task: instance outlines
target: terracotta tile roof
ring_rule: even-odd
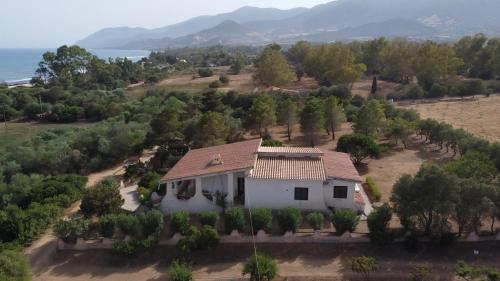
[[[259,156],[257,160],[256,165],[252,173],[251,178],[268,179],[297,180],[314,180],[323,181],[326,179],[325,172],[321,158],[291,157],[275,157]]]
[[[252,168],[255,162],[257,149],[259,148],[261,141],[260,139],[246,141],[199,149],[190,150],[162,179],[164,181],[181,179],[186,178],[223,172],[243,169]],[[212,161],[215,155],[220,155],[223,164],[216,165],[212,164]]]
[[[323,150],[324,154],[323,159],[325,170],[326,176],[330,178],[334,178],[347,180],[359,182],[362,182],[362,179],[353,164],[348,154],[333,151]]]

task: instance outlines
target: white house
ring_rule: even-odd
[[[191,150],[162,178],[159,186],[160,194],[164,194],[160,206],[163,212],[170,213],[180,210],[195,212],[219,209],[216,198],[225,197],[228,206],[241,206],[247,208],[260,208],[279,209],[287,207],[295,207],[304,210],[325,211],[339,209],[351,209],[363,212],[366,198],[361,189],[362,180],[347,154],[313,148],[297,147],[262,147],[260,139],[199,149]]]

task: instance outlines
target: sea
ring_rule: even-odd
[[[55,52],[56,49],[0,49],[0,83],[6,83],[9,85],[28,83],[34,75],[39,62],[42,60],[42,56],[45,52],[50,51]],[[149,56],[150,51],[144,50],[124,50],[102,49],[88,49],[89,52],[103,59],[114,58],[127,58],[133,61],[137,61],[144,57]]]

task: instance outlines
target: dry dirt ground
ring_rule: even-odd
[[[219,90],[224,91],[235,90],[241,92],[255,92],[267,89],[253,80],[253,72],[251,68],[244,69],[241,74],[235,75],[230,74],[229,67],[218,67],[213,69],[215,74],[211,77],[199,78],[193,79],[193,74],[180,74],[174,75],[160,82],[156,87],[192,91],[200,91],[208,88],[208,83],[218,80],[220,75],[227,75],[230,79],[229,85],[219,88]],[[300,81],[293,81],[280,88],[286,91],[294,91],[309,90],[317,88],[318,84],[314,79],[306,77]]]
[[[433,145],[426,144],[417,137],[413,137],[409,142],[408,149],[403,149],[402,145],[396,146],[391,146],[382,158],[365,160],[365,164],[358,167],[358,170],[363,178],[370,176],[374,179],[383,194],[382,202],[387,202],[389,198],[393,186],[400,177],[404,174],[415,174],[423,163],[430,162],[441,163],[449,160],[453,157],[452,153],[446,153],[445,150],[441,151]],[[287,146],[302,146],[307,145],[300,131],[299,124],[293,128],[292,140],[288,141],[286,134],[286,128],[282,126],[273,127],[270,131],[272,137],[282,142]],[[336,143],[339,137],[346,134],[352,133],[351,123],[344,123],[341,129],[336,134],[336,140],[332,140],[330,136],[326,135],[322,136],[318,145],[319,148],[333,150],[336,148]]]
[[[401,244],[395,244],[383,250],[367,244],[336,244],[316,244],[282,245],[265,244],[257,245],[258,251],[271,255],[277,262],[280,277],[276,281],[365,280],[346,268],[346,260],[350,257],[364,255],[377,257],[380,269],[371,276],[371,280],[409,280],[409,273],[415,265],[429,265],[432,269],[435,280],[454,280],[453,269],[458,260],[464,260],[475,265],[496,266],[500,265],[500,244],[492,242],[460,243],[450,248],[438,248],[425,244],[417,254],[406,253]],[[107,251],[97,251],[79,252],[65,251],[59,252],[50,262],[50,266],[41,270],[34,271],[33,281],[80,281],[97,280],[108,281],[141,280],[153,281],[167,280],[167,267],[178,253],[171,247],[160,247],[152,253],[131,257],[122,257],[114,256]],[[252,245],[220,245],[216,248],[205,252],[198,252],[190,256],[193,263],[194,280],[201,281],[247,280],[242,278],[241,273],[245,260],[254,253]],[[480,252],[476,257],[473,253],[474,249]]]
[[[405,106],[416,109],[420,114],[422,118],[431,118],[448,123],[457,128],[462,128],[477,135],[493,141],[500,141],[500,95],[492,95],[489,97],[480,97],[473,99],[468,99],[463,101],[458,99],[447,101],[438,101],[423,103],[415,103]]]

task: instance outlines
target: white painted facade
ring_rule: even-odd
[[[161,201],[160,208],[166,214],[181,210],[196,213],[211,210],[220,210],[216,203],[216,194],[226,194],[226,206],[239,206],[247,208],[265,208],[276,210],[288,207],[292,207],[307,211],[319,211],[326,212],[330,210],[349,209],[359,211],[365,211],[365,198],[359,199],[362,193],[359,174],[351,180],[332,178],[333,174],[327,174],[324,169],[323,152],[313,148],[273,148],[259,147],[255,153],[255,161],[252,167],[243,169],[206,174],[178,178],[171,176],[159,184],[166,184],[166,194]],[[224,165],[224,158],[220,159],[220,154],[215,153],[209,165]],[[333,195],[336,188],[342,190],[340,197],[337,192],[337,198]],[[198,161],[199,158],[191,158],[190,161]],[[307,196],[303,195],[304,189],[307,189]],[[300,192],[296,194],[296,188],[301,188]],[[273,161],[265,162],[272,157]],[[190,175],[189,171],[182,176]],[[215,164],[213,159],[218,159]]]
[[[203,193],[215,194],[217,192],[221,192],[227,194],[226,201],[228,206],[233,206],[239,204],[235,202],[239,199],[245,208],[267,208],[275,210],[290,207],[298,208],[302,210],[327,211],[337,209],[345,209],[362,210],[363,206],[357,205],[354,198],[357,186],[360,185],[355,182],[335,179],[330,179],[325,182],[320,181],[287,180],[265,179],[257,179],[245,176],[250,172],[241,171],[202,177],[195,177],[195,193],[193,197],[187,200],[181,200],[177,198],[176,189],[177,182],[166,182],[167,186],[166,194],[161,203],[161,210],[165,213],[170,213],[181,210],[187,211],[193,213],[212,210],[220,210],[215,201],[215,196],[210,200]],[[347,198],[334,198],[334,186],[347,186]],[[295,188],[308,188],[308,196],[307,200],[295,200]],[[243,179],[244,183],[243,191],[245,195],[238,199],[238,178]]]

